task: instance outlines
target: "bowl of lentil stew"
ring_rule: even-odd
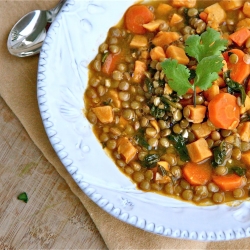
[[[242,155],[249,150],[248,142],[241,139],[238,127],[241,123],[248,124],[248,111],[240,113],[238,122],[238,109],[247,109],[247,92],[245,98],[241,86],[247,87],[247,76],[239,86],[237,77],[232,80],[232,71],[217,72],[218,77],[231,86],[224,86],[219,82],[215,90],[193,88],[191,84],[185,94],[181,94],[171,84],[170,73],[164,72],[164,62],[174,64],[176,72],[187,72],[198,75],[197,64],[200,60],[186,53],[184,57],[185,46],[194,36],[200,38],[205,34],[217,36],[217,32],[222,33],[218,24],[206,12],[206,8],[220,4],[216,1],[206,2],[202,5],[186,6],[182,0],[175,6],[170,2],[149,2],[136,4],[150,12],[142,30],[128,30],[129,24],[124,21],[134,3],[131,1],[118,8],[107,3],[98,5],[91,2],[72,4],[74,11],[69,11],[70,15],[76,11],[76,4],[85,13],[80,20],[80,26],[90,40],[84,49],[78,42],[71,42],[76,47],[70,49],[69,36],[54,24],[47,40],[53,38],[53,30],[65,37],[66,53],[56,49],[55,45],[49,46],[58,51],[58,62],[65,53],[65,58],[71,58],[73,53],[76,62],[80,61],[85,69],[83,76],[80,67],[77,71],[82,79],[88,79],[88,85],[84,86],[75,73],[74,60],[64,64],[59,70],[52,67],[54,76],[46,72],[47,76],[55,82],[55,74],[62,82],[56,86],[49,86],[49,92],[57,93],[59,88],[64,97],[48,97],[51,106],[58,106],[60,115],[69,123],[74,125],[72,131],[69,124],[60,128],[55,119],[53,125],[61,136],[65,149],[63,150],[45,122],[45,127],[55,149],[65,166],[82,189],[99,205],[114,216],[140,228],[163,235],[206,240],[223,240],[238,237],[232,226],[236,224],[242,228],[246,237],[248,230],[248,205],[246,201],[248,196],[247,164],[242,161]],[[220,92],[235,96],[238,107],[232,116],[235,121],[230,124],[231,128],[217,128],[207,115],[208,103],[219,87]],[[230,51],[241,48],[244,53],[243,62],[248,66],[248,43],[246,38],[242,46],[231,44],[219,50],[228,66],[237,64],[241,55]],[[227,18],[220,23],[228,36],[237,32],[236,27],[239,22],[248,18],[242,14],[244,5],[227,12]],[[90,14],[112,13],[111,9],[117,11],[117,15],[109,22],[91,44],[92,39],[88,34],[97,23]],[[213,221],[205,228],[198,223],[188,225],[190,216],[195,216],[206,223],[205,217],[210,214],[220,215],[220,219]],[[215,179],[230,175],[225,184],[238,182],[238,186],[232,190],[228,190]],[[64,19],[73,25],[73,21],[67,18],[67,13],[62,13],[58,20],[61,26],[65,25]],[[83,121],[72,110],[79,106],[84,108]],[[169,44],[163,46],[161,35],[169,31],[167,38]],[[184,226],[178,226],[170,218],[178,218],[184,220]],[[197,119],[196,107],[206,107],[206,115],[200,121],[203,108],[199,110]],[[83,167],[77,160],[71,161],[63,152],[67,152],[72,159],[84,158]],[[70,69],[64,80],[60,75],[65,69]],[[202,88],[194,77],[188,81]],[[68,29],[70,34],[80,38],[74,29]],[[41,58],[47,53],[46,45],[41,54]],[[152,209],[157,209],[158,215],[151,215]],[[82,60],[82,51],[87,54],[86,60]],[[216,229],[224,231],[220,236],[216,234]],[[64,136],[65,128],[69,128],[68,135]],[[224,203],[240,205],[235,208]],[[219,41],[230,40],[220,36]],[[242,131],[244,135],[247,130],[243,125]],[[89,134],[88,126],[95,133]],[[80,102],[81,92],[85,99]],[[221,10],[226,8],[220,2]],[[116,25],[123,15],[123,21]],[[161,216],[167,211],[168,217]],[[60,99],[60,105],[54,105]],[[40,67],[40,74],[45,74]],[[213,159],[217,153],[218,160]],[[146,205],[145,211],[140,210]],[[209,132],[207,136],[200,135]],[[84,119],[85,114],[88,120]]]
[[[93,126],[94,133],[116,163],[119,169],[132,179],[140,190],[156,192],[187,201],[191,201],[199,205],[216,204],[249,198],[249,184],[250,151],[249,92],[250,32],[246,24],[249,19],[248,2],[233,1],[232,7],[228,1],[199,2],[193,1],[174,1],[172,2],[155,2],[133,5],[126,12],[121,23],[110,28],[106,40],[101,44],[97,55],[90,65],[90,74],[89,85],[85,93],[86,115]],[[220,64],[214,71],[211,64]],[[201,68],[206,63],[209,71]],[[212,48],[212,43],[216,43],[216,48]],[[210,41],[206,48],[206,39]],[[215,74],[214,78],[210,79],[211,74]]]

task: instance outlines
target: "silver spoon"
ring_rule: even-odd
[[[7,42],[7,47],[10,53],[15,56],[20,57],[25,57],[34,55],[39,53],[41,49],[44,39],[45,39],[48,26],[53,22],[56,16],[66,1],[67,0],[60,0],[56,7],[50,10],[45,11],[41,10],[35,10],[27,14],[18,21],[11,30]]]

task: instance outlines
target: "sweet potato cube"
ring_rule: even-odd
[[[188,105],[186,107],[189,109],[190,113],[190,114],[188,118],[191,122],[196,123],[200,123],[204,120],[206,113],[206,108],[207,110],[206,106],[200,105],[195,105],[197,106],[192,105]]]
[[[225,11],[221,6],[219,3],[214,3],[216,4],[213,4],[204,9],[204,12],[208,14],[207,18],[207,22],[208,24],[211,28],[218,29],[219,25],[223,22],[226,21],[226,16],[227,16]]]
[[[249,29],[250,29],[250,18],[245,18],[241,20],[237,23],[236,27],[237,29],[237,30],[242,28],[245,27]]]
[[[208,146],[208,145],[205,139],[203,138],[201,138],[187,145],[187,148],[191,161],[197,163],[209,158],[210,157],[212,156],[212,153]]]
[[[150,56],[152,60],[156,60],[158,61],[162,58],[166,58],[165,52],[164,51],[162,47],[158,46],[154,47],[152,50],[151,48],[150,55]]]
[[[204,96],[205,97],[207,101],[211,101],[216,95],[220,93],[220,90],[218,85],[217,84],[213,84],[210,88],[203,92]]]
[[[242,10],[245,16],[250,17],[250,2],[248,1],[246,2],[245,2],[243,6],[243,10]]]
[[[149,31],[154,32],[152,31],[156,31],[163,22],[164,22],[166,21],[159,19],[155,19],[157,20],[154,20],[148,23],[144,24],[143,23],[143,27]]]
[[[122,137],[118,139],[118,153],[121,154],[127,164],[136,156],[137,152],[137,150],[129,140],[127,137]]]
[[[232,10],[234,10],[242,7],[244,3],[244,0],[222,0],[218,3],[223,7],[223,9],[227,11]]]
[[[237,129],[237,131],[239,135],[241,140],[247,142],[249,142],[250,140],[250,122],[248,121],[249,122],[244,122],[239,125]]]
[[[178,14],[174,13],[171,18],[169,24],[171,26],[173,26],[183,21],[183,17]]]
[[[130,43],[130,47],[135,48],[147,47],[148,43],[147,37],[143,35],[134,35]]]
[[[111,106],[107,105],[108,106],[104,106],[96,107],[92,108],[92,110],[100,121],[101,122],[105,124],[107,123],[111,123],[113,120],[113,111]]]
[[[116,108],[120,108],[121,106],[121,100],[119,98],[118,93],[117,91],[113,89],[109,89],[108,94],[109,96],[112,100],[112,102]]]
[[[165,3],[159,3],[158,7],[156,8],[156,12],[158,15],[165,16],[174,8],[170,5]]]
[[[180,37],[179,33],[175,32],[161,31],[160,30],[152,40],[152,42],[155,46],[159,46],[163,47],[170,44],[175,41],[179,39]]]
[[[211,126],[209,126],[207,122],[204,122],[199,125],[201,126],[196,127],[195,126],[192,130],[196,137],[199,138],[204,138],[211,134],[212,131]]]
[[[187,57],[185,52],[184,49],[173,45],[172,45],[168,46],[168,47],[166,51],[166,56],[169,58],[175,59],[179,62],[178,63],[186,65],[189,63],[189,58]]]
[[[142,61],[137,60],[136,62],[135,60],[135,67],[134,72],[132,78],[134,82],[139,83],[141,82],[145,75],[144,74],[147,68],[146,63]]]
[[[184,7],[191,8],[195,7],[196,3],[196,0],[172,0],[172,5],[175,7]]]
[[[250,150],[247,151],[242,153],[241,157],[241,161],[249,168],[250,168]]]
[[[240,114],[242,114],[249,110],[250,110],[250,99],[249,95],[246,95],[246,97],[244,105],[243,104],[240,108]]]
[[[127,120],[122,116],[120,116],[119,121],[119,125],[121,128],[125,128],[128,124],[128,120]]]

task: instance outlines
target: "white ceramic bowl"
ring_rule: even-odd
[[[108,29],[119,21],[127,8],[135,2],[131,0],[117,1],[92,1],[88,0],[80,1],[68,0],[61,12],[51,26],[41,51],[39,63],[37,90],[38,100],[43,123],[50,141],[59,158],[80,188],[98,205],[104,210],[120,220],[150,232],[171,237],[208,241],[216,241],[242,238],[250,236],[250,202],[245,202],[235,207],[224,205],[200,207],[152,193],[148,193],[137,190],[134,184],[124,175],[118,169],[104,151],[92,132],[91,125],[85,117],[83,112],[84,108],[83,96],[88,82],[88,65],[97,53],[99,44],[105,40]]]

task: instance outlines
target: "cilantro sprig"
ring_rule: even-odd
[[[168,83],[173,90],[177,92],[178,95],[182,95],[186,93],[190,88],[194,90],[198,87],[202,90],[205,90],[211,87],[213,81],[215,81],[218,77],[218,73],[223,66],[221,52],[226,49],[227,45],[227,40],[220,38],[220,33],[213,29],[209,27],[206,32],[205,32],[200,35],[192,35],[186,40],[185,45],[185,51],[189,57],[195,58],[197,61],[197,66],[195,70],[195,76],[193,80],[193,84],[191,84],[189,80],[192,72],[187,66],[180,64],[174,59],[168,59],[161,63],[162,68],[168,80]]]

